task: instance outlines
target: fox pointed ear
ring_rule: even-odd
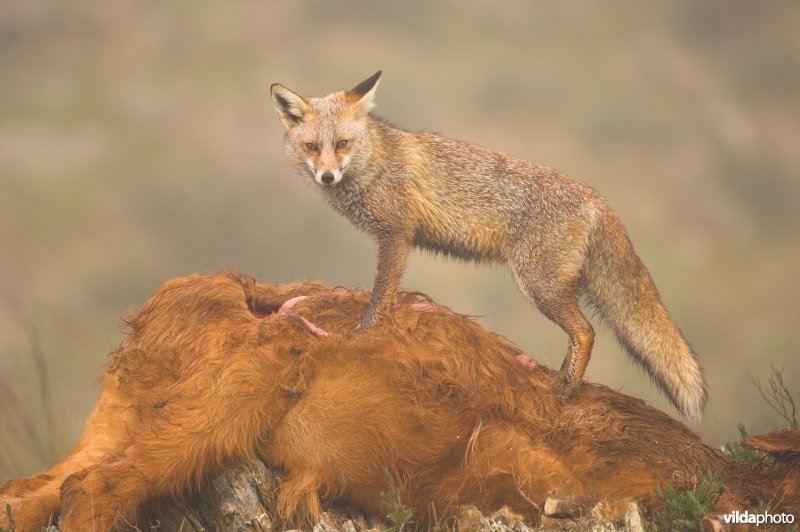
[[[369,78],[360,83],[346,93],[347,98],[351,101],[354,116],[358,118],[365,118],[374,106],[374,96],[383,71],[378,71]]]
[[[273,104],[277,111],[281,122],[287,131],[299,124],[306,121],[309,117],[311,110],[304,98],[288,89],[284,86],[276,83],[271,86],[271,95]]]

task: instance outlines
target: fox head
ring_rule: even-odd
[[[309,172],[320,186],[333,186],[340,182],[348,170],[356,171],[366,165],[372,153],[372,147],[367,126],[369,112],[374,105],[373,100],[381,75],[380,71],[348,91],[340,91],[321,97],[302,97],[280,84],[272,84],[271,96],[281,122],[286,130],[286,153],[299,169]]]

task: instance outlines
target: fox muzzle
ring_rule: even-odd
[[[343,171],[340,169],[329,171],[331,170],[323,171],[315,171],[314,176],[316,182],[321,185],[326,186],[330,186],[338,184],[342,179],[343,175]]]

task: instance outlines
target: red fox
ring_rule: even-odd
[[[550,319],[568,333],[569,345],[554,390],[565,398],[574,394],[581,382],[594,342],[594,329],[579,308],[579,296],[596,309],[634,360],[640,364],[685,417],[699,422],[708,399],[702,370],[695,354],[665,309],[653,280],[635,252],[622,223],[599,194],[590,187],[542,165],[428,132],[401,130],[370,114],[381,75],[380,71],[351,89],[319,97],[302,97],[280,84],[271,85],[271,97],[285,131],[285,150],[294,167],[313,178],[323,196],[334,209],[378,241],[377,272],[370,302],[359,329],[374,327],[390,313],[410,248],[414,246],[466,260],[508,263],[521,291]]]

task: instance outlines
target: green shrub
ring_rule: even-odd
[[[725,486],[715,479],[713,472],[709,470],[704,473],[698,473],[696,477],[696,483],[693,489],[677,489],[671,486],[662,491],[659,487],[655,489],[657,496],[663,500],[664,506],[663,510],[654,514],[656,530],[668,530],[699,531],[701,521],[716,505],[725,490]]]

